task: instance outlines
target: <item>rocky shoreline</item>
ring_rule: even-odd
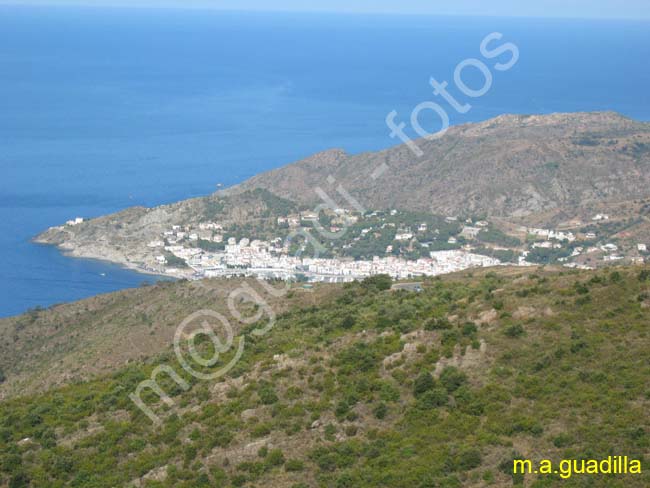
[[[32,242],[36,244],[56,247],[64,256],[74,259],[81,259],[101,261],[119,266],[127,270],[133,271],[144,275],[178,279],[189,279],[194,275],[192,270],[169,269],[149,267],[142,262],[127,257],[123,254],[108,247],[90,247],[80,244],[75,244],[69,241],[57,242],[59,239],[53,239],[52,233],[60,230],[56,228],[52,228],[33,238]]]

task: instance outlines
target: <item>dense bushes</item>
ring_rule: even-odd
[[[388,275],[376,275],[364,279],[362,283],[363,286],[370,289],[374,288],[379,291],[383,291],[388,290],[392,287],[392,278]]]
[[[512,445],[533,445],[536,453],[556,459],[566,450],[578,455],[605,456],[613,450],[642,458],[649,446],[647,401],[650,366],[638,358],[647,356],[647,328],[650,312],[637,298],[647,292],[648,277],[636,272],[552,275],[541,271],[518,281],[495,273],[426,282],[421,293],[380,293],[378,283],[350,283],[334,300],[314,303],[283,313],[271,335],[251,341],[235,372],[242,377],[217,398],[212,384],[194,383],[190,391],[177,390],[173,409],[155,406],[165,422],[157,429],[128,401],[127,393],[149,375],[156,361],[132,366],[102,380],[76,384],[33,397],[0,402],[0,486],[124,486],[155,469],[167,466],[167,480],[148,483],[149,487],[264,486],[279,480],[287,486],[415,487],[506,486],[512,482]],[[589,296],[599,306],[598,315],[573,306],[573,298]],[[493,307],[499,311],[495,324],[475,326],[477,316]],[[614,478],[598,479],[585,476],[580,482],[585,486],[617,486]],[[626,486],[648,486],[649,478],[645,475],[624,480]],[[242,448],[255,443],[263,446],[241,460]],[[487,357],[477,350],[480,339],[487,343]],[[524,306],[531,316],[520,318],[514,313]],[[284,368],[273,356],[286,357],[290,366]],[[439,359],[459,366],[440,368]],[[539,486],[554,486],[550,477]]]

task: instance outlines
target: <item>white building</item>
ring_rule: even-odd
[[[614,255],[603,256],[603,261],[619,261],[624,259],[622,256]]]
[[[66,225],[70,226],[74,226],[82,224],[84,221],[84,219],[80,217],[75,218],[66,222]]]
[[[318,220],[318,214],[314,212],[303,212],[301,215],[301,220],[309,222],[314,222]]]
[[[462,230],[461,235],[466,238],[469,239],[475,239],[481,231],[482,229],[478,227],[465,226]]]
[[[202,230],[223,230],[223,229],[222,225],[212,222],[207,222],[205,223],[200,223],[199,225],[199,229]]]
[[[413,238],[413,234],[409,232],[402,232],[404,233],[400,233],[396,234],[395,239],[395,240],[402,241],[407,241]]]

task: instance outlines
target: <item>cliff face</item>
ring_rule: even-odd
[[[583,205],[609,200],[642,198],[650,195],[650,124],[639,123],[614,113],[578,113],[536,116],[506,115],[481,123],[454,127],[438,140],[415,142],[425,154],[420,158],[403,145],[379,152],[350,156],[339,150],[328,151],[280,169],[259,175],[222,193],[231,195],[254,188],[264,188],[280,196],[299,202],[312,204],[320,201],[314,188],[320,187],[343,206],[348,205],[337,190],[339,184],[367,208],[397,208],[426,211],[439,214],[480,213],[501,217],[522,216],[550,209]],[[376,178],[376,171],[384,166],[385,172]]]

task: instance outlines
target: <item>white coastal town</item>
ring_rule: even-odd
[[[335,259],[295,256],[289,255],[289,247],[280,240],[271,243],[266,241],[242,239],[238,242],[230,237],[224,251],[212,252],[176,245],[163,247],[165,251],[186,262],[193,272],[193,277],[197,279],[236,276],[254,276],[269,279],[301,279],[311,282],[345,282],[379,274],[387,274],[396,279],[402,279],[423,276],[434,276],[476,267],[487,267],[501,264],[499,260],[461,250],[431,252],[429,258],[411,260],[395,257],[375,257],[371,260]],[[156,257],[158,264],[166,264],[167,259],[162,254]],[[172,273],[179,271],[170,269]]]
[[[576,221],[560,229],[519,226],[511,230],[511,235],[503,234],[486,220],[448,216],[424,221],[396,210],[358,215],[343,209],[338,209],[330,214],[326,230],[334,236],[342,232],[345,236],[327,243],[330,248],[320,247],[321,252],[308,251],[305,244],[309,242],[318,222],[318,214],[310,211],[279,216],[270,230],[266,228],[264,238],[249,238],[230,224],[209,221],[171,225],[150,242],[141,244],[144,252],[135,252],[125,259],[129,266],[145,272],[189,279],[247,276],[309,282],[347,282],[385,273],[396,279],[441,275],[473,268],[503,265],[528,266],[553,263],[570,268],[588,269],[613,263],[644,264],[649,248],[644,242],[622,243],[619,238],[613,240],[598,226],[610,221],[609,214],[594,215],[589,226]],[[86,220],[78,216],[57,229],[74,229],[86,225]],[[305,237],[303,245],[291,241],[288,235]]]

